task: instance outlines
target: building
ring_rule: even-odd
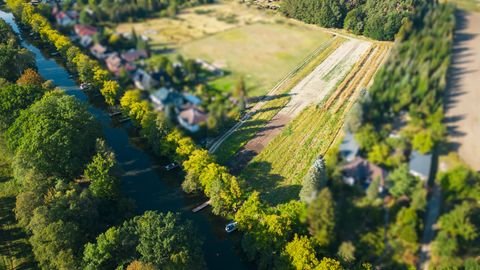
[[[178,120],[180,125],[184,128],[191,132],[197,132],[200,128],[200,124],[205,122],[207,119],[207,114],[199,109],[198,107],[191,105],[192,106],[188,106],[181,111],[177,117]]]
[[[120,70],[122,66],[121,60],[117,53],[113,53],[109,55],[108,55],[106,59],[105,60],[107,67],[111,72],[116,74],[117,75]]]
[[[339,149],[341,157],[346,161],[348,162],[352,162],[357,156],[360,148],[358,144],[355,139],[353,134],[347,131],[342,142]]]
[[[91,36],[95,35],[98,31],[95,27],[87,25],[75,24],[74,29],[75,32],[80,38],[86,36]]]
[[[59,11],[54,15],[56,20],[57,24],[61,26],[66,27],[74,25],[78,16],[76,12],[74,11],[70,11],[66,12],[62,11]]]
[[[134,74],[133,76],[133,80],[136,87],[141,90],[149,90],[154,88],[158,83],[159,82],[154,79],[153,79],[151,75],[142,69],[137,69]]]
[[[128,51],[121,54],[121,58],[128,62],[133,62],[140,59],[144,59],[148,57],[148,55],[147,51],[143,50],[138,50],[132,49]]]
[[[164,87],[163,87],[159,89],[150,94],[150,98],[151,100],[154,104],[157,110],[162,110],[167,106],[172,106],[176,108],[180,108],[184,105],[185,101],[183,95],[177,92],[172,89],[168,89]]]
[[[432,154],[422,154],[417,151],[412,151],[411,156],[410,154],[409,168],[409,172],[413,175],[417,177],[418,177],[424,181],[428,181],[430,178],[432,166]]]
[[[98,59],[103,59],[106,57],[107,47],[100,45],[102,44],[96,43],[90,48],[90,52]]]
[[[374,164],[363,158],[359,157],[355,157],[352,161],[346,164],[342,167],[342,171],[343,179],[344,183],[351,185],[358,183],[367,188],[373,180],[378,179],[380,182],[380,188],[379,192],[383,191],[385,185],[385,181],[387,173],[384,169]]]

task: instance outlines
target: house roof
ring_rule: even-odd
[[[194,105],[200,105],[201,103],[201,99],[196,96],[189,94],[185,93],[184,96],[185,99],[190,103]]]
[[[190,125],[197,125],[207,120],[207,114],[199,109],[195,106],[191,106],[187,108],[180,112],[179,117],[183,120]]]
[[[97,32],[97,28],[87,25],[76,24],[74,27],[75,33],[81,37],[84,36],[92,36],[96,34]]]
[[[121,56],[123,59],[129,62],[132,62],[137,60],[141,58],[147,58],[148,56],[146,51],[144,50],[129,50],[129,51],[122,53]]]
[[[168,89],[163,87],[158,90],[155,91],[151,94],[152,100],[156,101],[162,104],[163,105],[168,105],[172,104],[177,105],[181,105],[183,102],[183,96],[177,92],[172,89]]]
[[[373,181],[374,179],[379,178],[380,180],[381,186],[383,186],[385,182],[386,175],[386,171],[380,167],[360,157],[355,157],[352,161],[347,164],[343,166],[342,171],[345,176],[352,177],[358,180],[362,180],[364,181],[369,179]]]
[[[425,180],[429,179],[431,169],[432,159],[432,154],[422,154],[417,151],[412,151],[412,152],[410,156],[409,167],[410,172],[415,175]]]
[[[107,47],[104,46],[98,43],[96,43],[89,49],[93,52],[101,54],[105,53],[107,51]]]
[[[355,139],[353,134],[347,131],[342,142],[340,146],[340,153],[345,160],[350,161],[354,160],[358,153],[360,147],[359,146]]]

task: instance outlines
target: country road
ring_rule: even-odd
[[[425,227],[421,242],[420,259],[418,265],[418,269],[423,270],[428,270],[428,267],[431,254],[431,242],[433,241],[435,234],[434,227],[437,221],[438,217],[440,213],[441,199],[441,189],[436,185],[432,188],[432,193],[427,205],[427,210],[424,222],[425,222]]]

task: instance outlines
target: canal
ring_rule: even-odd
[[[102,103],[93,100],[80,90],[75,80],[71,78],[68,72],[62,65],[60,59],[55,59],[44,53],[34,41],[29,40],[27,35],[21,31],[11,13],[0,10],[0,17],[9,24],[20,38],[23,46],[34,54],[40,75],[47,80],[52,80],[56,86],[60,87],[68,94],[73,96],[88,105],[89,110],[101,124],[104,136],[107,143],[114,151],[122,173],[121,181],[123,193],[136,201],[138,215],[147,210],[167,211],[180,212],[183,217],[192,221],[204,243],[203,249],[208,269],[248,269],[253,267],[245,261],[244,256],[239,249],[239,234],[226,235],[224,227],[227,221],[210,213],[210,209],[206,209],[198,213],[193,214],[190,210],[206,199],[185,194],[181,189],[180,185],[183,177],[180,171],[166,172],[163,168],[167,161],[158,159],[149,153],[138,142],[140,141],[127,123],[123,125],[112,120]]]

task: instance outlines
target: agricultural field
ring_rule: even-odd
[[[128,24],[122,24],[116,29],[120,32],[128,32],[134,29],[139,34],[147,35],[151,40],[154,48],[167,48],[173,50],[171,54],[179,54],[189,58],[205,60],[227,71],[225,76],[211,82],[211,85],[220,90],[230,90],[241,75],[245,79],[249,97],[263,96],[311,53],[333,38],[333,34],[328,33],[317,27],[286,19],[273,14],[233,2],[223,2],[219,4],[201,6],[186,10],[175,19],[164,18],[148,20],[144,22]]]
[[[320,155],[325,155],[329,148],[334,144],[343,125],[345,115],[357,99],[362,89],[366,88],[391,48],[389,44],[376,44],[371,46],[336,88],[319,104],[310,106],[304,110],[275,137],[249,164],[241,173],[254,189],[260,191],[268,202],[275,204],[285,202],[296,198],[301,187],[301,181],[315,159]]]

